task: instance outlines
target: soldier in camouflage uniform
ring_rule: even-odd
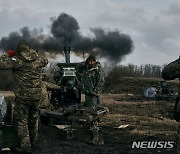
[[[177,78],[179,78],[180,80],[180,59],[178,59],[174,61],[165,66],[162,72],[162,78],[165,80],[173,80]],[[180,154],[180,84],[179,87],[178,96],[177,96],[175,105],[174,110],[174,117],[176,121],[177,121],[179,126],[178,131],[176,143],[177,145],[177,153]]]
[[[19,44],[17,48],[16,54],[17,55],[12,58],[8,58],[0,57],[0,69],[11,69],[13,73],[14,77],[14,90],[15,96],[14,117],[14,121],[15,127],[17,131],[19,139],[19,143],[20,145],[15,150],[18,152],[27,152],[27,153],[31,152],[31,146],[33,146],[37,137],[38,129],[38,122],[39,110],[41,94],[42,71],[42,68],[46,66],[48,62],[49,61],[45,58],[41,56],[34,50],[29,48],[27,45],[23,44]]]
[[[85,104],[86,106],[91,108],[97,106],[97,104],[100,104],[99,99],[100,93],[101,93],[104,81],[104,72],[101,66],[100,62],[96,61],[95,57],[91,55],[86,59],[86,61],[81,63],[78,65],[77,66],[77,76],[79,83],[80,86],[82,91],[85,95]]]
[[[42,94],[40,102],[41,102],[40,108],[45,109],[52,109],[52,107],[50,103],[48,92],[48,90],[60,90],[60,86],[58,86],[58,85],[48,81],[48,77],[45,75],[43,76],[42,87]]]

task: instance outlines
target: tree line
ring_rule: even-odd
[[[138,66],[133,64],[130,64],[126,65],[104,65],[104,69],[106,77],[105,80],[109,82],[110,81],[116,81],[118,78],[123,77],[149,77],[154,78],[152,77],[159,78],[161,77],[162,68],[163,69],[165,65],[161,66],[157,65],[147,64]],[[13,74],[11,71],[5,70],[0,70],[0,90],[13,90]],[[52,63],[48,64],[50,65],[43,71],[52,77],[55,69],[56,69],[56,64]]]
[[[113,65],[109,66],[105,65],[104,68],[106,76],[112,76],[113,74],[120,77],[150,77],[161,78],[161,73],[165,65],[160,66],[158,65],[147,64],[138,66],[133,64],[130,64],[126,65]]]

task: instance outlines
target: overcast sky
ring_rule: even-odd
[[[101,27],[113,30],[117,29],[121,32],[129,35],[132,39],[134,43],[134,49],[132,53],[126,56],[121,63],[124,64],[132,63],[136,65],[145,64],[149,64],[162,65],[178,58],[180,54],[180,1],[176,0],[50,0],[0,0],[0,38],[8,36],[10,32],[19,31],[20,28],[27,26],[30,28],[42,28],[45,34],[50,32],[49,24],[51,25],[50,17],[58,17],[60,13],[66,13],[74,17],[79,23],[81,33],[84,35],[90,35],[89,28]]]

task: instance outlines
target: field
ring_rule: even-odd
[[[102,103],[110,109],[110,113],[102,119],[101,124],[103,131],[104,136],[105,144],[100,146],[87,144],[77,141],[62,141],[60,134],[58,136],[58,129],[54,128],[50,128],[46,126],[42,126],[40,130],[40,135],[38,141],[38,145],[40,149],[34,151],[34,153],[41,153],[66,154],[74,153],[75,154],[82,154],[86,153],[91,154],[109,154],[111,153],[116,154],[135,153],[139,154],[160,153],[168,153],[170,154],[175,153],[175,146],[171,149],[132,149],[132,141],[175,141],[177,133],[177,123],[172,118],[173,102],[169,101],[165,101],[143,100],[141,97],[141,100],[136,100],[139,98],[133,98],[133,96],[113,94],[106,94],[101,97]],[[126,128],[117,128],[122,125],[126,125]]]
[[[37,142],[37,147],[33,151],[34,154],[95,154],[134,154],[132,153],[141,154],[151,154],[157,153],[168,154],[172,154],[176,153],[176,145],[175,143],[177,134],[178,124],[173,118],[174,97],[168,101],[164,100],[147,99],[140,94],[124,93],[115,93],[109,92],[101,95],[101,101],[103,105],[109,108],[110,112],[101,121],[100,126],[102,127],[105,143],[104,145],[94,145],[86,143],[81,142],[77,140],[63,140],[61,135],[57,127],[41,125],[39,131],[39,136]],[[170,141],[174,142],[173,148],[132,148],[133,141],[160,141],[165,142]],[[5,153],[12,153],[10,152],[2,152]]]
[[[72,154],[85,154],[83,153],[92,154],[109,154],[111,153],[116,154],[135,153],[139,154],[160,153],[166,153],[170,154],[175,153],[175,146],[171,149],[160,149],[156,148],[152,149],[138,149],[136,148],[132,149],[132,141],[175,141],[177,133],[177,123],[173,119],[172,112],[174,104],[173,105],[173,100],[169,101],[165,101],[147,100],[146,98],[123,94],[105,94],[101,96],[101,100],[104,106],[107,106],[110,110],[109,114],[104,117],[101,122],[101,126],[103,131],[104,136],[105,144],[100,146],[84,143],[77,140],[70,140],[66,141],[62,140],[59,130],[55,127],[40,125],[39,135],[37,143],[37,148],[32,150],[34,154]],[[122,125],[126,125],[126,128],[117,128]],[[12,153],[10,152],[3,152],[6,153]]]

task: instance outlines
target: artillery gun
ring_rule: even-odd
[[[64,51],[66,59],[66,63],[58,63],[57,65],[59,69],[55,72],[54,77],[54,81],[61,86],[61,90],[57,91],[52,91],[51,99],[50,101],[56,110],[52,111],[45,109],[40,110],[41,119],[42,123],[45,123],[51,125],[60,125],[65,124],[65,128],[64,126],[63,129],[60,129],[65,139],[71,139],[76,138],[81,141],[90,143],[95,144],[104,144],[104,142],[101,128],[99,126],[99,122],[102,117],[108,113],[108,108],[99,105],[93,108],[89,108],[85,106],[81,100],[81,90],[78,84],[78,80],[76,76],[76,65],[80,63],[70,63],[70,48],[65,46]],[[58,127],[61,128],[63,127]]]
[[[64,52],[66,56],[66,63],[57,63],[58,69],[54,74],[54,79],[56,83],[60,85],[61,89],[62,90],[56,91],[52,91],[51,100],[51,104],[52,104],[56,107],[60,107],[72,105],[76,104],[80,104],[81,100],[81,92],[77,85],[78,81],[76,75],[76,65],[79,63],[70,63],[70,48],[65,47],[64,50]]]
[[[108,113],[108,108],[100,106],[93,108],[89,108],[83,105],[81,101],[81,91],[78,85],[78,81],[76,75],[76,65],[79,63],[70,63],[70,48],[64,48],[65,53],[66,57],[66,63],[58,63],[58,71],[54,75],[54,79],[62,88],[58,91],[52,91],[52,94],[50,102],[54,106],[55,110],[52,111],[48,109],[40,109],[40,115],[42,123],[45,123],[51,125],[57,125],[61,126],[63,123],[67,126],[59,130],[62,132],[62,136],[66,139],[70,139],[77,138],[82,141],[94,144],[103,144],[104,142],[101,128],[99,126],[99,122],[102,117]],[[18,146],[19,143],[17,133],[14,127],[13,120],[13,113],[14,99],[15,97],[13,92],[12,96],[5,97],[5,93],[0,93],[0,149],[7,147],[12,148]]]

